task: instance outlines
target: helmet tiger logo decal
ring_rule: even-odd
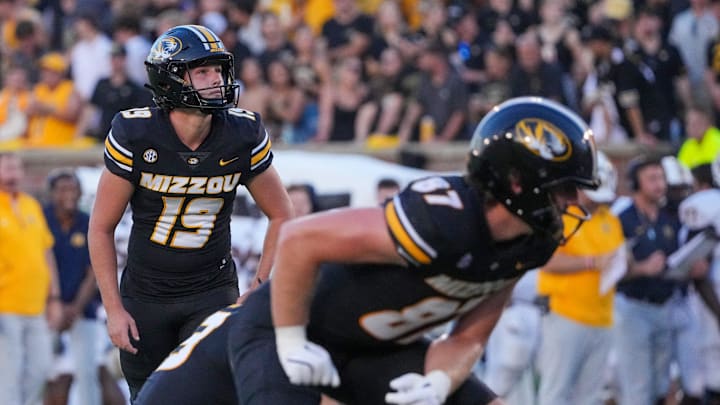
[[[534,118],[528,118],[520,121],[516,124],[515,129],[520,141],[533,153],[547,160],[558,162],[565,161],[571,156],[572,150],[571,144],[566,134],[556,126],[545,120]]]
[[[166,60],[179,53],[182,49],[182,42],[179,38],[172,36],[167,36],[160,41],[157,41],[155,45],[151,51],[149,59],[154,60]]]

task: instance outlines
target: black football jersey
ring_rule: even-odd
[[[147,299],[174,299],[235,282],[236,276],[230,255],[230,220],[237,187],[248,183],[270,166],[272,161],[271,142],[258,114],[240,109],[231,109],[213,114],[210,134],[196,150],[191,150],[180,141],[170,122],[168,112],[157,108],[139,108],[120,112],[114,117],[111,130],[105,141],[105,165],[111,172],[131,182],[136,187],[130,202],[133,218],[133,224],[128,247],[128,261],[122,282],[123,294],[137,295]]]
[[[498,243],[492,241],[485,218],[483,199],[459,176],[423,178],[412,183],[384,206],[386,221],[399,253],[408,260],[409,266],[328,264],[323,266],[311,308],[309,331],[311,338],[330,347],[352,349],[411,343],[430,329],[469,311],[490,296],[517,280],[525,271],[545,264],[558,246],[555,242],[537,235],[525,236],[509,242]]]

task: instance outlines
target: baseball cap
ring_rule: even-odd
[[[621,21],[633,16],[634,6],[632,0],[604,0],[604,12],[606,17],[617,21]]]
[[[581,35],[583,42],[589,42],[594,40],[598,40],[610,42],[614,41],[614,35],[610,28],[604,25],[589,25],[582,28]]]
[[[39,63],[40,68],[49,70],[54,71],[60,73],[65,73],[68,67],[67,61],[63,55],[57,52],[51,52],[46,54],[40,58]]]
[[[118,43],[113,43],[111,49],[111,53],[110,51],[111,56],[126,56],[127,53],[125,48],[122,44]]]

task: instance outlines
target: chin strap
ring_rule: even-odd
[[[583,223],[591,218],[591,214],[584,206],[580,205],[573,205],[581,211],[580,215],[574,212],[570,212],[566,207],[562,213],[563,216],[567,216],[577,220],[577,224],[569,234],[565,235],[564,232],[559,241],[559,245],[564,245],[579,229]]]

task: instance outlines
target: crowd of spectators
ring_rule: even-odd
[[[478,121],[495,104],[512,96],[537,95],[557,100],[580,112],[594,128],[599,145],[634,141],[651,146],[662,142],[678,149],[690,135],[685,120],[686,111],[701,111],[714,123],[720,104],[720,49],[718,42],[720,2],[705,0],[606,0],[594,2],[567,0],[449,0],[258,0],[84,0],[64,1],[0,0],[0,79],[0,147],[83,147],[104,139],[112,115],[122,109],[153,104],[145,84],[144,60],[155,37],[169,27],[181,24],[204,24],[219,34],[235,58],[236,77],[241,84],[239,107],[261,112],[276,143],[294,144],[341,141],[364,143],[379,137],[386,141],[377,145],[394,145],[422,140],[440,142],[467,140]]]

